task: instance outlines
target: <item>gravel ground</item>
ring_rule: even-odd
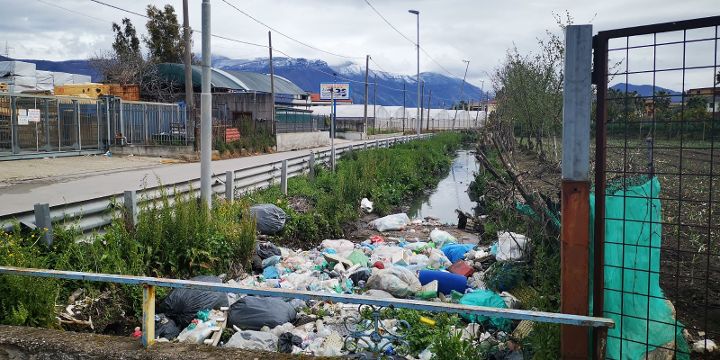
[[[109,157],[99,155],[93,156],[46,158],[0,162],[0,187],[23,183],[61,182],[86,176],[128,170],[134,170],[165,166],[172,163],[177,163],[182,161],[163,158],[133,156],[125,157],[114,156]]]
[[[128,337],[123,337],[25,327],[0,326],[0,360],[9,359],[35,359],[39,360],[50,359],[74,360],[79,359],[180,359],[196,360],[213,359],[241,359],[245,360],[262,359],[300,359],[311,357],[277,353],[272,353],[234,349],[226,349],[202,345],[158,343],[147,350],[142,347],[139,340]]]

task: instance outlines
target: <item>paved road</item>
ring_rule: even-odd
[[[36,203],[49,203],[51,207],[56,205],[81,201],[98,197],[121,193],[127,190],[139,190],[145,187],[154,186],[160,183],[165,184],[172,184],[198,178],[200,174],[200,162],[196,163],[168,164],[159,164],[155,167],[149,168],[88,175],[62,182],[51,182],[16,184],[0,188],[0,216],[31,210]],[[212,170],[214,174],[223,174],[229,170],[237,170],[262,164],[281,160],[300,155],[309,155],[310,149],[223,160],[213,161]],[[346,144],[361,145],[365,141],[336,141],[336,145],[342,145]],[[78,167],[82,167],[82,158],[78,157]],[[320,147],[312,150],[326,150],[330,147]]]

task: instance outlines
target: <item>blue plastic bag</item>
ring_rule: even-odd
[[[442,247],[441,249],[448,259],[453,263],[463,259],[466,253],[474,248],[474,245],[470,244],[450,244]]]

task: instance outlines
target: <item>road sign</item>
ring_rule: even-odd
[[[320,100],[331,100],[333,97],[330,91],[334,90],[334,100],[350,100],[350,83],[320,83]]]

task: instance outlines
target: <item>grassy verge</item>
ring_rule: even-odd
[[[255,223],[247,213],[247,206],[242,201],[232,205],[221,201],[209,212],[197,200],[164,193],[160,200],[145,203],[139,215],[138,226],[133,229],[125,225],[122,214],[118,212],[106,234],[79,242],[80,234],[73,226],[56,226],[54,233],[55,239],[51,247],[45,247],[40,240],[41,231],[23,232],[19,226],[11,233],[0,232],[0,265],[119,274],[182,278],[203,274],[234,274],[248,264],[255,243]],[[98,332],[112,332],[104,326],[123,321],[119,317],[132,317],[140,313],[141,293],[139,287],[118,286],[110,284],[87,283],[11,276],[1,276],[0,281],[0,324],[57,327],[55,303],[64,303],[69,294],[81,286],[89,294],[105,293],[112,297],[109,302],[114,310],[92,317]]]
[[[290,217],[283,232],[278,235],[276,240],[281,243],[308,247],[326,238],[337,238],[343,235],[343,225],[355,220],[359,217],[359,203],[362,198],[367,197],[373,201],[375,212],[381,215],[392,213],[408,199],[435,185],[440,177],[446,173],[451,163],[454,153],[460,146],[463,140],[463,135],[456,133],[443,133],[426,140],[401,144],[389,149],[377,149],[366,151],[357,151],[343,157],[338,163],[335,174],[321,166],[317,168],[315,179],[311,180],[305,176],[295,177],[288,181],[288,196],[283,195],[277,185],[248,195],[252,203],[273,203],[284,209]],[[308,206],[304,209],[299,209],[292,204],[299,199]]]

